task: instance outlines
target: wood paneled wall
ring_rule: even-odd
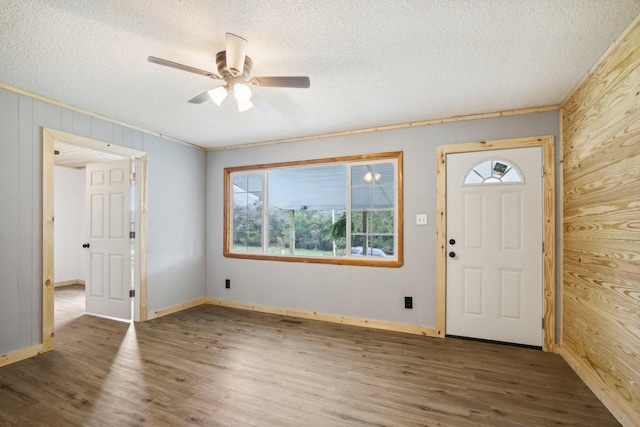
[[[563,341],[560,352],[623,425],[640,425],[640,123],[640,18],[634,22],[575,91],[563,102],[563,248],[562,300],[563,306]]]

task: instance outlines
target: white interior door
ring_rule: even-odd
[[[538,346],[542,345],[543,288],[543,242],[542,147],[523,148],[447,154],[447,217],[446,334]]]
[[[89,256],[85,257],[87,261],[86,294],[86,312],[91,314],[131,320],[131,301],[129,294],[131,287],[131,250],[129,234],[130,229],[131,195],[130,173],[131,159],[106,163],[88,164],[86,171],[86,200],[88,248]]]

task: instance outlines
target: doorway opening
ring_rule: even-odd
[[[134,309],[134,299],[129,296],[135,282],[135,213],[136,209],[135,190],[135,166],[138,161],[119,154],[104,152],[87,147],[54,140],[54,284],[57,293],[62,286],[74,285],[81,286],[86,290],[85,313],[131,322]],[[114,187],[106,182],[97,187],[91,178],[99,174],[104,177],[104,171],[113,172],[106,177],[110,182],[115,178],[120,178],[117,191],[105,196],[104,189]],[[112,250],[104,253],[106,239],[111,241]],[[106,233],[100,240],[93,237],[98,227],[100,234]],[[104,248],[97,252],[96,243]],[[118,245],[113,252],[113,241]],[[121,230],[112,230],[117,225]],[[111,300],[109,305],[104,303]],[[113,174],[121,171],[125,173]]]
[[[121,257],[123,261],[119,267],[107,264],[107,268],[113,268],[109,273],[119,272],[130,289],[132,298],[129,298],[129,289],[126,289],[126,300],[121,302],[129,305],[126,315],[110,316],[126,320],[143,321],[147,320],[146,301],[146,198],[147,193],[146,164],[146,153],[135,149],[128,148],[45,128],[43,132],[43,344],[45,352],[53,348],[54,324],[54,289],[56,281],[66,284],[59,274],[56,280],[54,258],[56,238],[62,239],[66,236],[57,236],[54,225],[55,213],[55,177],[60,169],[91,167],[102,164],[107,165],[119,162],[126,165],[126,173],[120,173],[124,186],[129,188],[118,197],[102,197],[102,200],[107,200],[106,209],[111,209],[108,199],[119,200],[122,209],[127,211],[121,216],[122,241],[127,247],[121,252],[127,257]],[[75,252],[75,261],[79,263],[83,261],[88,266],[95,265],[96,256],[91,256],[89,241],[79,244],[77,238],[65,246],[74,245],[80,252]],[[84,242],[90,227],[85,213],[93,202],[88,203],[86,197],[80,213],[82,219],[76,228],[84,228],[79,234]],[[83,184],[77,183],[85,191],[85,182],[89,182],[85,173],[76,168],[75,180],[81,179]],[[85,278],[68,279],[72,281],[91,281],[91,277],[101,277],[85,271]],[[102,315],[100,310],[92,310],[91,314]],[[90,298],[88,286],[86,300]],[[82,269],[78,269],[78,275],[82,275]],[[111,260],[119,258],[110,255]],[[73,258],[67,261],[73,264]]]
[[[542,147],[542,178],[543,219],[542,230],[544,245],[542,249],[542,319],[542,350],[552,352],[555,344],[555,320],[556,316],[555,279],[555,185],[553,136],[538,137],[460,144],[446,145],[438,147],[437,185],[437,210],[438,214],[437,235],[438,246],[437,257],[437,305],[436,324],[438,336],[445,337],[447,317],[447,264],[449,243],[447,233],[447,155],[452,154],[478,152],[482,151],[532,147]]]

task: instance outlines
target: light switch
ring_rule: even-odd
[[[427,215],[425,214],[417,214],[416,217],[416,225],[427,225]]]

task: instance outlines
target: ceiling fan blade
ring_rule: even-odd
[[[265,87],[277,87],[300,88],[310,88],[310,81],[309,77],[303,76],[282,76],[280,77],[253,77],[248,81],[253,85]]]
[[[231,33],[225,33],[226,49],[226,59],[227,67],[234,77],[238,76],[243,74],[244,70],[245,57],[246,55],[247,40]]]
[[[152,63],[165,66],[176,69],[193,73],[214,79],[223,79],[218,74],[208,71],[192,67],[178,63],[155,57],[149,55],[148,61]]]
[[[274,113],[277,111],[275,107],[256,91],[253,91],[251,99],[253,103],[261,112],[269,114]]]
[[[211,99],[211,98],[208,91],[207,91],[187,101],[190,103],[196,104],[200,104],[206,101]]]

